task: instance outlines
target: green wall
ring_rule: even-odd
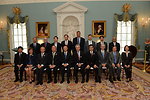
[[[86,2],[75,2],[82,5],[88,8],[88,10],[85,14],[85,36],[86,38],[88,34],[92,32],[92,27],[91,29],[92,24],[92,20],[106,20],[107,22],[106,26],[107,26],[106,31],[107,35],[105,40],[108,42],[112,42],[111,41],[112,36],[115,31],[114,20],[114,13],[122,14],[120,13],[122,13],[121,9],[122,5],[126,3],[130,3],[132,6],[132,10],[129,12],[133,14],[136,13],[137,13],[139,18],[144,17],[150,17],[150,1],[136,1],[132,2],[118,1],[91,1]],[[20,7],[22,11],[22,16],[26,16],[27,15],[29,16],[29,20],[28,24],[29,26],[28,30],[29,36],[29,42],[32,42],[32,39],[35,35],[35,22],[49,21],[50,23],[50,30],[51,36],[49,39],[50,42],[54,41],[52,40],[53,36],[57,35],[56,18],[56,13],[53,12],[53,9],[62,4],[66,2],[51,2],[49,3],[42,3],[22,4],[4,5],[0,5],[0,19],[6,19],[6,16],[13,16],[12,9],[14,7]],[[144,41],[146,37],[149,37],[150,39],[150,25],[148,26],[144,29],[140,26],[142,25],[138,25],[138,44],[140,45],[140,49],[144,50]],[[8,51],[8,42],[7,35],[6,31],[0,31],[0,41],[1,39],[0,46],[0,51]],[[143,57],[143,53],[139,53],[138,56],[139,58]],[[7,59],[9,58],[9,54],[6,54],[5,59]],[[97,40],[99,38],[94,38],[94,40]]]

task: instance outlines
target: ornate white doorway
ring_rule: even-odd
[[[72,40],[72,37],[73,39],[76,35],[75,36],[76,31],[81,31],[81,36],[84,37],[85,28],[84,27],[84,14],[87,10],[87,8],[76,3],[72,2],[68,2],[64,4],[57,7],[58,8],[53,9],[53,11],[57,13],[57,34],[59,38],[59,41],[62,41],[63,39],[64,34],[68,34],[71,40]]]

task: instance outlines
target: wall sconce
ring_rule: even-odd
[[[150,18],[144,18],[143,16],[141,23],[143,27],[147,26],[150,22]]]
[[[44,40],[43,39],[39,39],[36,41],[40,44],[44,43]]]
[[[4,27],[4,25],[3,21],[0,21],[0,29],[1,31]]]

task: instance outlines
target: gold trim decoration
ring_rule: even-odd
[[[9,39],[8,43],[9,51],[10,49],[10,39],[9,38],[11,38],[10,35],[10,28],[11,24],[16,23],[17,25],[21,23],[25,23],[26,24],[26,28],[27,32],[26,30],[27,40],[27,45],[29,45],[28,40],[28,33],[27,24],[29,17],[27,16],[23,17],[19,14],[21,14],[21,9],[18,7],[14,7],[13,6],[12,11],[14,14],[14,16],[12,17],[7,16],[7,21],[8,25],[7,23],[8,30],[7,28],[8,35],[8,39]]]
[[[136,46],[137,48],[138,43],[137,45],[138,36],[137,32],[138,34],[137,20],[137,14],[130,14],[129,11],[130,11],[132,6],[130,6],[132,5],[127,3],[123,5],[122,8],[122,12],[124,13],[120,14],[120,15],[115,13],[114,16],[114,17],[116,24],[115,32],[113,36],[117,36],[117,21],[122,21],[126,22],[130,21],[134,23],[134,28],[133,33],[134,39],[133,43],[135,47]]]

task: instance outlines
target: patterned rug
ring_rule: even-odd
[[[62,84],[59,83],[55,84],[52,83],[48,84],[45,82],[44,83],[42,86],[36,86],[35,83],[29,84],[29,82],[25,81],[21,83],[17,82],[17,83],[12,82],[14,81],[14,75],[13,68],[11,67],[7,67],[0,70],[0,100],[150,100],[150,82],[147,81],[143,79],[135,74],[133,74],[133,81],[128,83],[125,81],[124,80],[120,82],[117,81],[113,84],[111,84],[108,80],[104,79],[102,79],[102,83],[95,83],[93,79],[95,77],[91,76],[90,80],[91,79],[89,83],[87,83],[81,84],[82,83],[75,84],[72,80],[70,84],[67,84],[66,82]]]

